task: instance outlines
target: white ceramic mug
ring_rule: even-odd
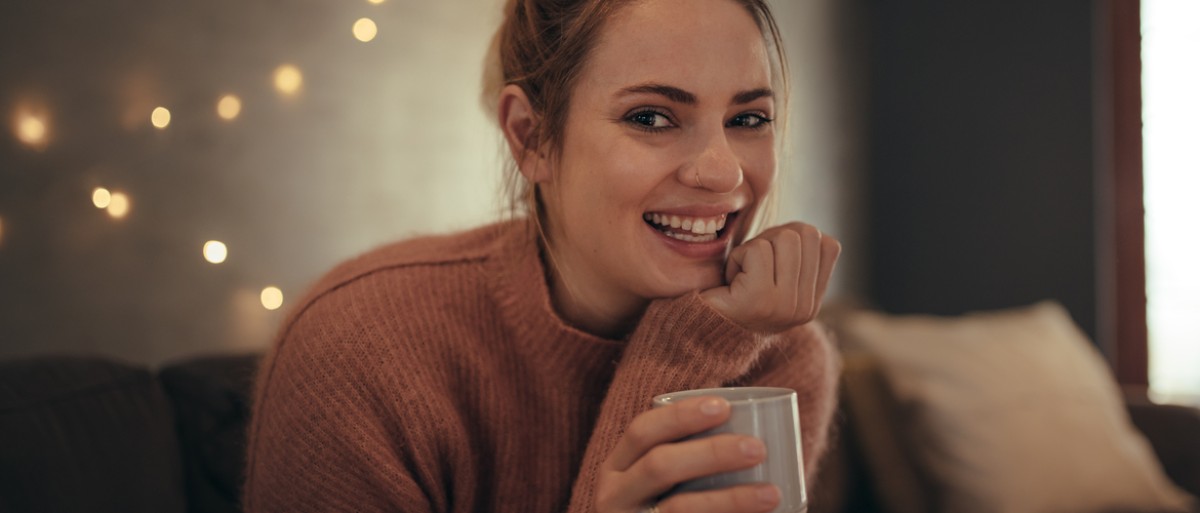
[[[756,437],[764,443],[768,457],[763,463],[747,469],[708,476],[682,483],[671,490],[668,494],[716,489],[742,484],[771,483],[777,486],[781,493],[781,502],[771,513],[803,513],[807,511],[807,495],[805,486],[797,395],[794,390],[783,388],[755,387],[729,387],[675,392],[653,397],[653,407],[662,407],[685,399],[704,396],[713,396],[725,398],[731,404],[731,416],[725,423],[687,438],[694,439],[725,433],[732,433]]]

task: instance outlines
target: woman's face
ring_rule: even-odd
[[[552,179],[541,185],[556,268],[569,287],[621,302],[676,296],[721,285],[727,252],[746,235],[756,207],[771,187],[775,170],[774,102],[767,49],[755,21],[743,7],[730,0],[644,0],[628,6],[607,22],[577,81],[567,116],[562,150]]]

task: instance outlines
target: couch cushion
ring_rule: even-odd
[[[845,413],[856,444],[867,469],[866,481],[883,503],[879,510],[885,513],[930,513],[931,509],[932,482],[917,462],[913,446],[903,439],[901,430],[896,428],[909,416],[898,405],[884,379],[878,359],[862,351],[849,350],[843,353],[843,365],[841,381],[842,401],[841,408]]]
[[[936,511],[1015,512],[1187,511],[1189,499],[1168,481],[1144,438],[1131,425],[1115,385],[1100,355],[1058,304],[1044,303],[1028,308],[951,318],[923,316],[896,317],[866,312],[848,317],[842,325],[843,337],[879,358],[887,382],[901,413],[892,426],[912,448],[921,469],[914,474],[927,474],[935,484],[933,503]]]
[[[174,407],[178,421],[178,435],[182,445],[186,485],[192,513],[235,513],[240,511],[240,496],[245,460],[245,433],[249,412],[251,390],[259,359],[259,355],[242,355],[199,358],[170,365],[160,370],[159,377]]]
[[[0,511],[75,512],[184,512],[185,508],[178,449],[171,409],[158,383],[147,370],[97,358],[45,357],[0,362]]]

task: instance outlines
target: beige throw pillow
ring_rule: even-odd
[[[896,426],[913,446],[916,458],[938,485],[935,499],[939,511],[950,513],[1096,513],[1106,511],[1189,511],[1192,499],[1168,481],[1147,442],[1130,423],[1118,389],[1102,357],[1059,304],[1045,302],[1026,308],[948,318],[925,316],[889,316],[868,312],[854,313],[844,320],[842,336],[874,354],[881,361],[886,378],[902,408],[912,414]]]

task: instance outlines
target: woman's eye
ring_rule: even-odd
[[[673,126],[669,119],[663,114],[653,111],[642,111],[630,115],[627,119],[641,128],[652,129],[664,129]]]
[[[736,116],[728,122],[728,126],[732,127],[755,128],[763,128],[774,120],[760,114],[746,113],[748,114],[741,114]]]

